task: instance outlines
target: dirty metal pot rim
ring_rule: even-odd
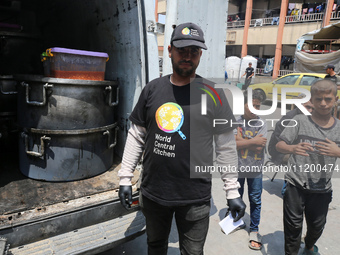
[[[21,81],[43,82],[44,83],[53,83],[63,85],[63,84],[68,85],[92,86],[118,86],[118,81],[111,81],[107,80],[103,81],[87,80],[65,79],[59,78],[54,78],[37,75],[14,75],[14,79]]]
[[[14,78],[14,76],[12,75],[0,75],[0,80],[13,80]]]
[[[118,123],[114,123],[114,124],[109,125],[96,128],[85,129],[73,130],[54,130],[42,129],[28,128],[27,130],[31,132],[32,133],[42,134],[61,135],[77,135],[94,133],[103,131],[117,127]]]

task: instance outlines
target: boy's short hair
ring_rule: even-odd
[[[314,83],[311,87],[311,96],[312,96],[316,94],[321,92],[326,93],[333,93],[336,97],[337,95],[337,85],[332,81],[328,79],[323,79],[325,80],[320,80]]]
[[[262,104],[263,98],[263,97],[261,93],[257,90],[253,90],[252,93],[252,98],[253,100],[256,99],[260,101]],[[244,104],[247,104],[248,102],[248,95],[247,90],[243,92],[244,96]]]

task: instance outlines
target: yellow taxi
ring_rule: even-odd
[[[250,85],[249,88],[260,91],[264,99],[264,101],[268,100],[272,100],[273,96],[273,87],[277,88],[278,100],[281,101],[281,90],[283,87],[292,88],[302,88],[306,89],[310,91],[311,85],[317,81],[323,79],[327,74],[311,73],[292,73],[281,77],[269,83],[262,83]],[[287,98],[293,98],[298,96],[298,93],[287,93]],[[340,96],[340,91],[338,91],[338,96]]]

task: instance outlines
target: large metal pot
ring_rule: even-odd
[[[60,130],[71,130],[95,128],[108,125],[114,123],[114,106],[118,104],[118,87],[116,81],[95,81],[66,79],[52,78],[37,76],[24,75],[15,77],[18,81],[18,125],[22,127],[30,128]]]
[[[17,82],[13,79],[13,76],[9,75],[5,76],[0,76],[0,116],[16,115],[17,109],[17,90],[16,86]]]
[[[113,148],[116,144],[117,132],[118,128],[116,123],[114,124],[98,128],[77,130],[55,130],[29,129],[21,133],[21,137],[19,140],[19,159],[20,171],[26,176],[37,180],[54,181],[71,181],[89,178],[107,171],[113,164],[113,156],[114,158]]]

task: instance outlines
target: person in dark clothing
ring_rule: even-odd
[[[246,75],[245,83],[242,89],[246,90],[249,86],[251,82],[251,80],[254,75],[254,67],[253,69],[252,64],[250,61],[247,68],[246,67],[245,73],[240,77],[244,77],[242,76]]]
[[[325,79],[329,79],[333,81],[337,86],[337,89],[340,90],[340,85],[337,83],[340,82],[340,81],[334,70],[335,68],[335,66],[331,64],[327,65],[325,69],[327,74],[325,77]]]
[[[146,85],[142,91],[138,101],[130,116],[131,124],[127,138],[122,161],[121,168],[118,173],[120,180],[119,195],[121,203],[127,210],[132,204],[132,189],[131,179],[136,166],[143,154],[143,173],[140,188],[140,205],[146,220],[146,230],[149,255],[167,255],[168,241],[173,218],[175,219],[179,236],[179,247],[181,255],[202,255],[205,241],[209,226],[211,187],[212,183],[210,174],[191,178],[192,168],[196,166],[208,167],[213,165],[213,155],[214,149],[216,154],[216,162],[218,166],[237,166],[237,156],[235,139],[233,132],[234,127],[228,127],[224,125],[212,126],[212,120],[224,118],[235,120],[223,90],[213,88],[214,84],[196,74],[196,69],[199,64],[203,49],[207,49],[204,38],[202,29],[194,23],[186,23],[175,26],[168,49],[174,73],[153,80]],[[221,173],[229,209],[235,221],[243,217],[246,207],[238,191],[240,185],[237,179],[239,173],[226,171]],[[206,100],[207,115],[197,114],[196,99],[201,100],[205,87],[213,89],[221,100],[221,107],[215,107],[214,100]]]

